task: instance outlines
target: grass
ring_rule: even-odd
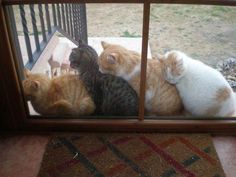
[[[191,19],[193,16],[201,21],[208,22],[212,22],[215,18],[219,20],[230,21],[235,20],[236,22],[236,17],[235,8],[231,7],[221,6],[209,6],[187,5],[151,5],[150,17],[155,21],[157,22],[168,20],[168,18],[166,15],[174,16],[172,17],[175,18],[180,21],[185,19]],[[22,31],[22,27],[19,9],[18,6],[13,7],[16,19],[17,27],[18,31]],[[139,36],[134,33],[130,33],[127,29],[127,31],[124,31],[122,36],[135,37]],[[28,15],[26,17],[28,25],[29,31],[32,32],[31,17]],[[120,25],[126,24],[125,19],[126,18],[121,18],[123,19],[123,21],[118,21],[120,22],[114,21],[115,24]],[[36,20],[39,22],[38,10],[39,9],[35,8],[36,16]],[[30,14],[28,6],[25,6],[26,15],[27,14]],[[38,29],[40,29],[40,23],[39,23],[38,24]],[[102,22],[103,21],[107,19],[101,19],[101,24]],[[51,6],[48,7],[51,9]],[[52,14],[49,15],[52,17]],[[184,19],[183,18],[184,15]]]
[[[199,57],[199,54],[195,53],[193,53],[192,52],[191,57],[196,59],[197,58]]]
[[[150,16],[156,19],[160,18],[152,12],[150,12]]]
[[[153,56],[170,48],[177,48],[189,52],[189,54],[193,53],[194,56],[198,54],[200,59],[204,60],[206,55],[208,61],[216,62],[216,58],[225,58],[235,53],[236,30],[235,26],[236,22],[236,7],[199,5],[181,5],[159,4],[151,4],[150,18],[149,41]],[[107,37],[111,36],[118,37],[128,37],[130,38],[141,37],[142,33],[142,16],[143,8],[135,5],[118,4],[92,4],[87,4],[87,15],[88,35],[91,37],[95,37],[103,36]],[[18,7],[14,8],[18,31],[22,33],[22,29],[21,20]],[[29,31],[32,35],[32,27],[30,15],[26,15]],[[41,27],[37,16],[37,21],[38,31]],[[228,56],[222,57],[224,51],[227,51]],[[30,14],[29,9],[25,7],[26,14]],[[38,14],[38,10],[35,8],[36,14]]]
[[[125,30],[121,36],[122,37],[131,37],[129,38],[141,37],[141,35],[137,35],[135,32],[131,33],[127,30]]]
[[[185,30],[185,28],[177,27],[177,30],[181,31]]]
[[[230,8],[222,6],[215,6],[214,8],[213,6],[213,11],[224,12],[222,13],[228,12],[232,10],[232,8]]]

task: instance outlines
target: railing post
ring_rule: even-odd
[[[40,19],[41,27],[43,39],[44,42],[47,42],[46,31],[45,30],[44,17],[42,8],[42,4],[39,4],[38,7],[39,11],[39,15]]]
[[[54,26],[57,26],[56,10],[55,5],[56,4],[52,4],[52,8],[53,16]]]
[[[24,5],[19,5],[21,18],[23,29],[24,36],[26,45],[27,51],[29,62],[33,62],[33,58],[31,46],[29,35],[28,27],[27,26],[27,22],[25,16],[25,14]]]
[[[57,4],[57,16],[59,27],[62,28],[61,21],[61,17],[60,6],[61,5]]]
[[[73,24],[73,13],[72,15],[73,11],[72,12],[73,5],[71,4],[69,4],[69,14],[70,18],[69,16],[70,20],[70,31],[71,29],[70,34],[73,39],[74,37]]]
[[[40,51],[40,44],[38,35],[38,31],[36,23],[35,13],[34,8],[34,4],[30,4],[30,8],[31,18],[32,24],[34,35],[35,42],[37,51]]]
[[[74,4],[72,5],[73,17],[74,34],[73,36],[76,41],[80,40],[78,39],[83,39],[83,41],[87,43],[87,38],[86,15],[85,4]]]
[[[69,13],[68,8],[69,8],[68,4],[65,4],[66,13],[66,17],[67,21],[66,26],[67,26],[66,30],[69,35],[71,35],[70,30],[70,23],[69,19],[70,21],[69,17]]]
[[[47,24],[48,33],[51,33],[52,32],[51,28],[51,24],[49,12],[48,4],[45,4],[46,20]]]
[[[65,32],[66,30],[66,26],[65,19],[65,15],[64,4],[61,4],[62,15],[63,29]]]
[[[78,5],[80,6],[80,21],[79,19],[80,27],[80,37],[82,37],[84,42],[88,43],[87,27],[87,23],[86,10],[86,6],[87,5],[83,4]]]
[[[75,40],[78,40],[78,27],[77,18],[78,12],[77,11],[76,4],[72,4],[73,15],[73,19],[74,31],[73,29],[74,35],[73,36]]]

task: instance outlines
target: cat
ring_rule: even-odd
[[[27,101],[31,101],[32,105],[36,112],[42,115],[89,115],[93,113],[95,109],[95,106],[92,100],[83,84],[77,75],[67,74],[50,79],[46,74],[32,73],[27,69],[24,70],[25,78],[22,82],[24,94]]]
[[[183,108],[182,102],[176,88],[165,80],[163,76],[162,70],[162,66],[159,61],[154,59],[150,60],[148,58],[147,65],[146,85],[145,102],[145,115],[177,115],[182,114]],[[119,45],[112,44],[102,41],[101,43],[103,50],[99,57],[98,63],[101,72],[114,75],[122,78],[129,82],[139,96],[140,82],[141,60],[141,56],[136,52],[127,49]]]
[[[220,72],[197,60],[191,58],[184,53],[176,50],[173,50],[168,52],[158,60],[164,64],[164,71],[165,79],[170,83],[176,85],[184,104],[185,109],[190,113],[195,116],[231,116],[234,114],[236,107],[236,100],[235,95],[232,89],[229,84]]]
[[[69,58],[71,67],[78,70],[80,77],[83,81],[95,104],[96,108],[95,115],[116,116],[136,116],[138,113],[138,98],[137,94],[127,82],[121,78],[108,74],[103,74],[99,71],[98,62],[97,64],[98,59],[98,55],[96,51],[90,46],[80,41],[79,46],[73,49],[71,54]]]

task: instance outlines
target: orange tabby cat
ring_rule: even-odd
[[[23,82],[23,88],[26,100],[31,102],[33,107],[35,111],[43,115],[51,115],[55,114],[64,115],[87,115],[91,114],[95,110],[95,106],[92,100],[88,94],[83,84],[77,75],[72,75],[68,74],[53,78],[53,79],[48,78],[45,74],[32,74],[29,70],[25,70],[25,74],[26,78]]]
[[[183,108],[181,99],[176,88],[172,85],[165,81],[163,73],[163,65],[157,60],[148,60],[147,65],[147,73],[146,77],[147,81],[146,85],[145,102],[145,107],[148,115],[177,115],[181,113]],[[99,67],[101,72],[115,75],[121,77],[127,81],[134,89],[139,95],[140,83],[141,56],[135,52],[128,50],[123,47],[119,45],[110,44],[105,42],[102,42],[103,51],[99,58]]]

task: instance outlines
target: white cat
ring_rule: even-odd
[[[233,116],[235,111],[236,105],[236,100],[235,95],[232,89],[229,84],[226,80],[221,73],[216,70],[197,60],[192,59],[185,54],[179,51],[171,50],[173,51],[168,52],[163,56],[158,59],[164,66],[164,76],[167,81],[172,84],[175,84],[178,90],[183,102],[184,106],[186,110],[193,115],[198,116]]]

